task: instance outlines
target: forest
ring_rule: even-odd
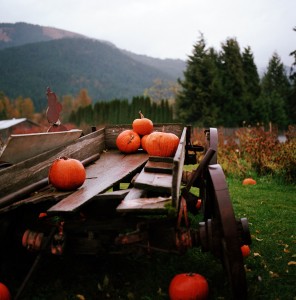
[[[63,123],[71,123],[76,125],[87,124],[93,126],[118,123],[129,123],[138,116],[139,109],[155,122],[181,122],[198,127],[218,126],[224,127],[265,126],[275,126],[280,129],[286,129],[288,125],[295,124],[296,116],[296,50],[291,49],[291,55],[295,60],[288,71],[278,54],[274,52],[263,75],[259,75],[250,46],[241,50],[237,39],[231,38],[222,43],[220,51],[208,46],[202,33],[188,58],[183,79],[170,86],[169,94],[167,86],[156,80],[152,86],[144,90],[141,95],[136,95],[130,99],[124,99],[116,98],[110,101],[92,99],[89,95],[87,89],[82,88],[78,95],[59,95],[59,100],[63,106],[61,117]],[[36,113],[33,100],[29,98],[23,98],[9,99],[4,93],[0,91],[0,119],[23,117],[36,120]]]

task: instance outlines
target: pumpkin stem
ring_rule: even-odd
[[[144,117],[144,116],[141,111],[140,109],[139,113],[142,120]]]
[[[68,160],[69,158],[65,156],[61,156],[60,158],[59,156],[59,159]]]

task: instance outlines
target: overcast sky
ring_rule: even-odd
[[[0,0],[0,22],[10,23],[23,22],[67,30],[82,34],[94,38],[110,41],[118,47],[137,53],[159,58],[179,58],[185,60],[192,52],[193,46],[198,41],[201,32],[203,33],[208,46],[212,46],[217,50],[221,50],[221,44],[229,38],[236,38],[242,50],[249,45],[252,49],[258,68],[266,67],[274,52],[277,52],[284,64],[291,66],[293,59],[289,54],[296,49],[296,32],[292,30],[296,25],[296,0],[140,0]]]

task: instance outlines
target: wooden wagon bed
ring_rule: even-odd
[[[54,204],[48,208],[48,214],[61,214],[77,212],[89,202],[113,197],[122,199],[116,210],[120,213],[146,211],[164,211],[167,203],[176,206],[178,201],[185,154],[186,136],[186,128],[179,124],[154,125],[155,130],[173,132],[180,137],[180,142],[174,157],[168,158],[151,157],[141,149],[136,153],[130,154],[123,154],[116,147],[116,138],[120,132],[131,127],[127,125],[108,126],[78,139],[69,145],[65,145],[52,149],[9,167],[0,171],[0,183],[2,187],[0,193],[0,213],[27,203],[38,203],[44,200],[53,200]],[[85,183],[77,190],[73,192],[61,192],[53,189],[47,181],[48,170],[53,160],[62,156],[67,156],[85,162],[86,174]],[[120,191],[120,183],[129,183],[129,188],[124,191]]]

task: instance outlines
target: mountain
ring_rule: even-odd
[[[29,97],[33,100],[36,110],[42,110],[46,104],[45,92],[48,85],[59,96],[70,94],[76,96],[82,88],[86,88],[93,101],[119,99],[142,95],[144,90],[152,86],[155,79],[160,79],[164,82],[176,82],[182,75],[185,68],[185,62],[180,60],[163,60],[136,54],[119,49],[113,44],[107,41],[92,39],[82,35],[59,29],[24,23],[0,23],[0,90],[12,100],[19,96]]]

